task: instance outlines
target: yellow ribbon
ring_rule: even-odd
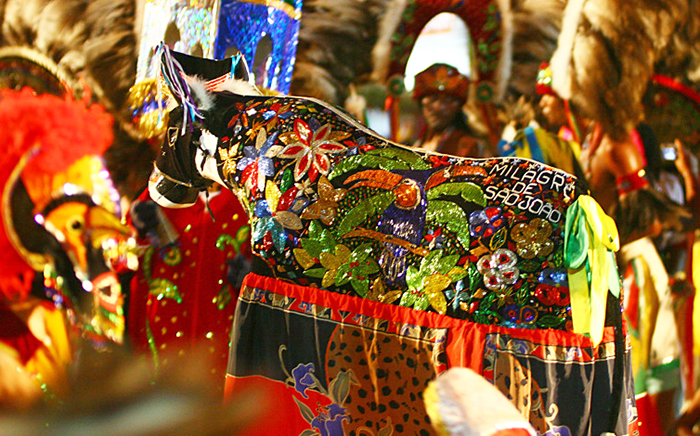
[[[568,269],[570,296],[574,333],[589,334],[595,344],[599,344],[602,339],[605,321],[607,293],[609,291],[618,298],[620,292],[619,279],[614,252],[619,251],[619,238],[614,220],[606,214],[594,199],[586,194],[578,198],[570,207],[567,212],[565,228],[565,263]]]

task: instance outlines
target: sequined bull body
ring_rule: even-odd
[[[612,327],[619,318],[619,301],[614,297],[616,277],[609,233],[606,247],[586,229],[596,208],[573,176],[527,159],[507,158],[477,160],[422,153],[388,141],[335,108],[315,99],[216,90],[208,93],[206,108],[181,77],[217,78],[207,72],[232,70],[230,65],[173,55],[166,51],[165,74],[173,92],[183,104],[171,112],[168,134],[150,181],[151,196],[164,206],[184,206],[213,180],[233,190],[249,211],[256,264],[240,294],[228,372],[231,389],[263,383],[285,392],[275,410],[294,409],[296,416],[279,413],[279,420],[294,431],[382,434],[432,432],[422,401],[422,390],[430,379],[451,366],[468,366],[485,376],[513,400],[541,434],[567,428],[574,434],[597,434],[610,427],[625,435],[635,422],[630,378],[624,367],[628,355],[622,326]],[[608,268],[595,283],[584,276],[592,266]],[[601,256],[594,266],[590,249],[595,246]],[[586,286],[583,304],[579,293]],[[567,408],[558,405],[566,397]]]

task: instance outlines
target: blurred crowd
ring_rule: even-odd
[[[81,97],[60,78],[54,82],[35,70],[14,68],[0,85],[0,130],[3,231],[0,240],[0,402],[0,434],[103,434],[245,434],[245,425],[269,413],[259,392],[222,402],[236,303],[243,279],[252,266],[249,213],[232,192],[215,184],[198,195],[189,209],[164,209],[149,199],[146,177],[161,144],[170,138],[164,129],[131,136],[142,152],[137,161],[114,148],[126,135],[115,131],[123,117],[88,93],[91,84],[83,84]],[[434,63],[417,74],[411,96],[417,109],[405,146],[429,152],[470,158],[517,157],[533,159],[577,176],[618,227],[621,249],[616,255],[624,299],[624,320],[630,335],[637,407],[651,434],[697,434],[693,427],[700,422],[699,375],[694,304],[700,217],[700,130],[658,131],[664,117],[649,117],[627,132],[607,131],[602,123],[584,114],[571,98],[562,98],[551,85],[554,73],[547,63],[541,65],[536,81],[537,95],[495,104],[498,122],[488,124],[474,109],[474,84],[467,74],[446,63]],[[663,99],[690,99],[700,117],[700,96],[671,79],[650,86],[644,103],[650,113],[662,111]],[[361,111],[349,109],[360,121],[368,122]],[[141,115],[134,113],[132,129],[136,132]],[[675,115],[670,104],[664,116]]]

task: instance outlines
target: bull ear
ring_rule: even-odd
[[[197,57],[174,51],[170,51],[170,54],[180,66],[184,74],[190,77],[195,77],[208,83],[220,82],[224,80],[231,79],[242,80],[246,82],[250,82],[250,74],[248,66],[244,56],[240,53],[232,57],[224,59],[209,59]]]

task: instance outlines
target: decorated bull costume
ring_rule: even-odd
[[[233,190],[250,213],[255,271],[246,277],[237,308],[227,380],[228,393],[249,387],[268,389],[275,404],[274,415],[263,431],[275,434],[432,434],[422,398],[427,383],[449,367],[466,366],[483,375],[511,400],[541,434],[599,435],[606,430],[625,435],[634,430],[636,415],[628,359],[628,341],[620,318],[619,283],[613,252],[618,248],[616,227],[573,176],[531,160],[515,158],[473,160],[418,152],[387,141],[335,108],[315,99],[263,95],[232,77],[248,80],[244,61],[207,61],[172,52],[162,45],[164,77],[180,105],[170,113],[168,134],[150,181],[151,196],[163,206],[185,206],[214,180]]]

